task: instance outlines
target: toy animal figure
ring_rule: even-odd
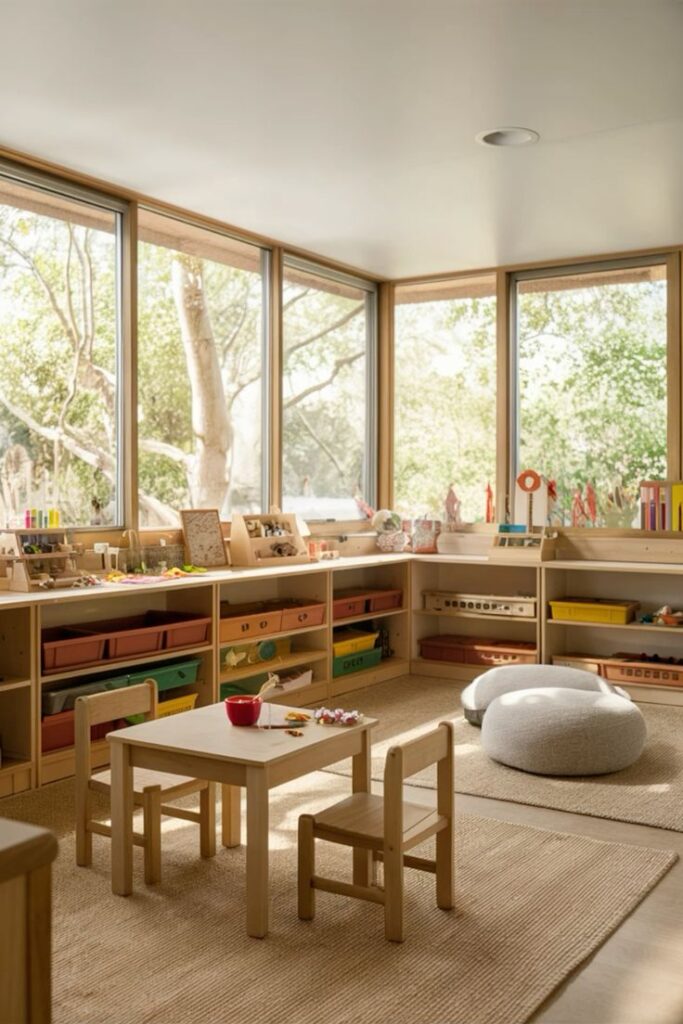
[[[584,527],[588,520],[588,513],[583,500],[582,490],[580,485],[578,485],[573,495],[571,507],[571,523],[573,527]]]
[[[446,518],[449,526],[457,526],[462,524],[460,511],[461,507],[461,501],[457,496],[451,483],[445,501]]]
[[[495,514],[493,500],[493,493],[490,482],[488,481],[485,492],[486,498],[485,521],[487,523],[493,523],[495,520]]]
[[[597,509],[596,494],[592,484],[588,482],[585,488],[585,505],[588,517],[592,524],[595,525],[597,517]]]
[[[365,515],[367,519],[372,520],[375,514],[375,510],[360,496],[356,496],[354,499],[359,510]]]

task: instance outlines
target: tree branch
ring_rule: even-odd
[[[101,471],[113,482],[116,475],[116,468],[114,460],[110,454],[100,449],[87,448],[78,440],[60,428],[48,427],[38,422],[27,412],[14,404],[0,391],[0,401],[10,413],[22,422],[35,433],[49,441],[53,442],[58,441],[69,451],[88,465]]]
[[[139,439],[139,449],[148,453],[162,456],[182,465],[187,469],[190,465],[192,460],[192,456],[181,449],[173,445],[152,438],[146,439]]]
[[[53,290],[49,283],[30,256],[19,247],[10,239],[5,239],[6,244],[22,259],[29,269],[34,275],[47,295],[48,300],[60,323],[65,333],[71,342],[75,349],[78,347],[78,338],[74,337],[67,319],[61,307],[58,302]]]
[[[334,368],[328,378],[306,389],[283,403],[283,408],[289,408],[297,404],[310,395],[322,390],[334,381],[343,367],[351,364],[364,356],[366,352],[362,351],[346,357],[340,358],[335,361]]]
[[[305,430],[314,441],[328,457],[339,474],[340,478],[345,481],[345,475],[342,467],[331,450],[314,430],[310,425],[300,409],[295,408],[295,412]]]
[[[282,312],[284,312],[290,308],[304,297],[309,293],[310,289],[307,288],[295,295],[290,299],[282,304]]]
[[[360,303],[334,323],[315,334],[305,339],[290,346],[285,346],[285,360],[293,353],[317,341],[343,326],[366,307],[364,303]]]

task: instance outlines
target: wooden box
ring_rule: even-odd
[[[234,514],[231,524],[230,547],[232,566],[281,566],[311,562],[306,545],[299,532],[296,514],[277,513],[246,515]]]

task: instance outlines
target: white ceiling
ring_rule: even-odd
[[[683,4],[674,0],[193,0],[0,0],[0,145],[28,152],[388,277],[402,276],[683,242]],[[540,131],[541,143],[524,149],[485,149],[473,141],[480,130],[512,123]]]

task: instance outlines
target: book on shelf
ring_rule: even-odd
[[[683,531],[683,481],[669,480],[642,480],[639,485],[640,495],[640,529],[651,531],[656,530]]]

